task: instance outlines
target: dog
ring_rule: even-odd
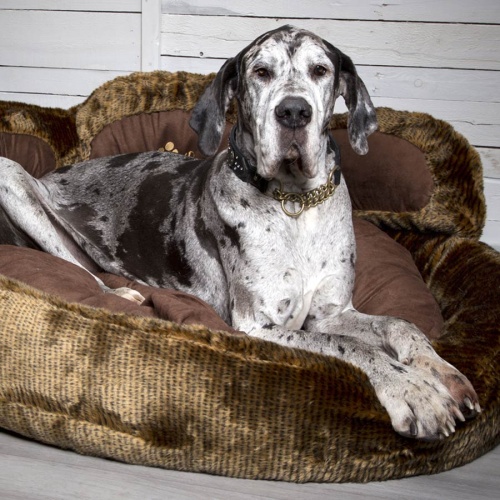
[[[261,35],[234,57],[225,62],[192,111],[190,124],[199,136],[199,148],[208,158],[195,160],[171,153],[150,152],[102,158],[59,169],[40,180],[33,179],[15,161],[0,160],[0,234],[4,243],[36,247],[81,266],[93,274],[101,269],[148,285],[178,289],[194,294],[211,305],[227,323],[253,337],[339,358],[361,369],[368,377],[395,430],[403,436],[427,440],[442,439],[455,431],[457,422],[481,412],[476,393],[466,377],[437,355],[425,335],[412,324],[397,318],[365,315],[355,310],[351,302],[354,280],[355,247],[350,199],[339,166],[339,150],[328,130],[335,102],[342,95],[349,111],[348,133],[351,146],[359,155],[368,152],[367,136],[377,129],[376,111],[351,59],[331,44],[312,33],[288,25]],[[239,116],[230,136],[228,149],[214,156],[220,145],[228,106],[235,98]],[[141,303],[141,295],[129,289],[107,290]]]

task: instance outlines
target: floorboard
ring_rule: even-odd
[[[127,499],[152,500],[158,499],[193,500],[219,500],[223,499],[240,500],[262,499],[285,500],[292,498],[307,500],[340,497],[344,500],[368,498],[375,499],[412,499],[429,500],[453,498],[453,500],[490,499],[499,498],[500,486],[500,447],[471,463],[444,473],[428,476],[421,476],[398,480],[365,484],[298,484],[278,482],[243,480],[129,465],[108,460],[84,456],[48,446],[8,433],[0,431],[0,499],[5,500],[80,500],[84,499],[101,500]]]

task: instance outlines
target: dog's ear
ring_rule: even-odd
[[[338,51],[340,58],[339,92],[344,98],[347,107],[349,111],[348,124],[348,130],[349,140],[352,147],[358,154],[363,155],[368,152],[368,143],[367,139],[370,134],[376,130],[378,126],[376,112],[366,88],[363,82],[358,75],[352,60],[342,52]]]
[[[217,74],[212,82],[209,84],[193,109],[189,124],[194,131],[198,134],[198,146],[200,150],[204,155],[209,156],[214,155],[220,145],[226,121],[226,113],[230,103],[236,92],[237,87],[238,69],[238,58],[236,57],[226,61]]]

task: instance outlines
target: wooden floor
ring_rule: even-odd
[[[151,500],[155,499],[196,500],[223,499],[239,500],[262,499],[296,499],[300,500],[330,498],[355,499],[430,499],[447,500],[500,499],[500,447],[468,465],[440,474],[363,485],[353,484],[311,484],[299,485],[289,483],[232,479],[201,474],[187,473],[129,465],[102,459],[88,457],[46,446],[0,430],[0,499],[5,500],[55,500],[90,499],[94,500],[117,499]]]

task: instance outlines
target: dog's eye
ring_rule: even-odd
[[[258,77],[262,79],[266,79],[270,77],[270,71],[263,67],[259,67],[255,69],[255,73]]]
[[[314,76],[318,76],[319,77],[324,76],[327,72],[328,71],[327,68],[321,65],[317,65],[313,68],[313,72]]]

